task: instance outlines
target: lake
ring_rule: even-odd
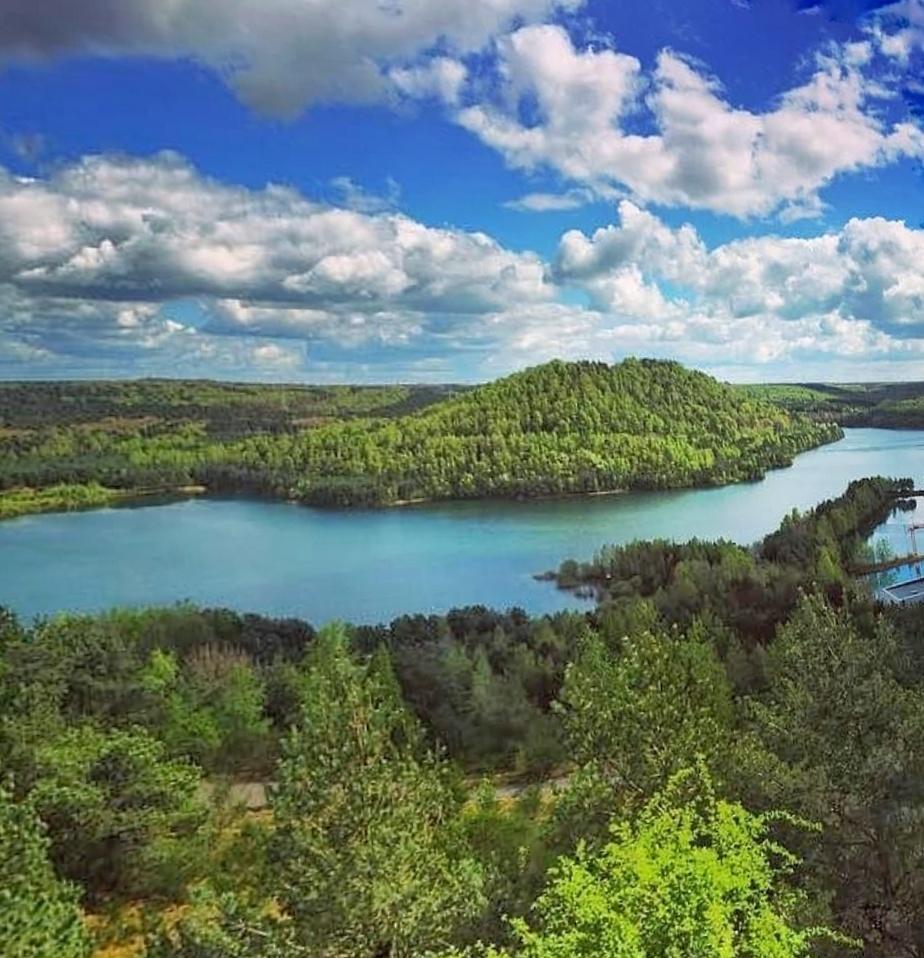
[[[500,608],[520,606],[536,614],[580,606],[580,601],[531,575],[557,566],[563,558],[589,558],[601,545],[643,538],[728,538],[746,545],[772,530],[793,507],[805,509],[842,492],[850,480],[870,475],[911,476],[924,485],[924,431],[850,429],[843,440],[800,456],[791,468],[771,472],[763,481],[718,488],[524,502],[468,502],[374,510],[333,511],[247,499],[193,499],[162,504],[32,516],[0,522],[0,602],[26,617],[61,610],[96,610],[118,605],[167,604],[182,600],[277,615],[294,615],[319,623],[336,617],[364,623],[384,621],[406,612],[440,612],[456,606],[479,603]]]

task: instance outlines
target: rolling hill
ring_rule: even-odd
[[[401,389],[361,392],[302,393],[277,387],[157,386],[151,397],[135,383],[97,385],[89,397],[66,390],[55,400],[48,384],[19,385],[16,400],[31,411],[0,431],[0,486],[19,512],[42,508],[78,507],[105,500],[105,490],[165,490],[197,483],[212,492],[251,492],[324,505],[383,505],[420,500],[486,497],[526,497],[719,484],[759,478],[767,469],[787,465],[797,453],[841,435],[836,424],[816,422],[673,362],[629,358],[620,364],[551,362],[473,389],[420,394],[423,401]],[[61,489],[37,497],[12,490]],[[95,483],[89,499],[81,489]]]
[[[237,450],[237,462],[256,473],[271,472],[285,483],[289,494],[306,501],[336,504],[378,504],[419,499],[466,498],[484,496],[521,497],[719,484],[759,478],[767,469],[789,464],[797,453],[840,436],[836,425],[815,423],[672,362],[630,359],[619,364],[550,362],[432,405],[416,415],[375,423],[350,422],[286,437],[273,447],[245,442]]]

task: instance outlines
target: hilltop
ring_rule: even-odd
[[[488,496],[521,497],[719,484],[759,478],[767,469],[788,465],[796,454],[841,435],[836,425],[814,423],[673,362],[628,359],[618,364],[552,361],[432,405],[417,414],[375,424],[344,423],[283,439],[272,453],[263,446],[244,443],[238,453],[253,470],[271,469],[291,482],[289,493],[306,501],[345,504]],[[290,465],[277,472],[278,455]]]
[[[384,505],[409,501],[493,496],[526,497],[717,484],[760,478],[767,469],[788,465],[796,454],[841,435],[836,424],[816,422],[673,362],[629,359],[617,364],[554,361],[466,391],[337,388],[223,387],[212,384],[97,384],[93,387],[22,384],[0,391],[0,399],[14,395],[20,411],[0,434],[0,515],[98,504],[126,494],[198,485],[209,491],[251,492],[323,505]]]

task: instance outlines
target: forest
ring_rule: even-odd
[[[792,412],[810,416],[818,421],[833,421],[845,426],[909,429],[924,429],[924,382],[900,382],[898,383],[814,384],[773,384],[739,387],[750,396],[775,403]]]
[[[629,359],[617,364],[552,362],[472,390],[437,387],[268,387],[164,382],[68,384],[10,384],[0,387],[0,518],[45,509],[77,508],[125,497],[199,487],[211,493],[249,493],[330,506],[385,505],[425,500],[483,497],[528,497],[721,484],[759,478],[769,469],[789,465],[798,453],[842,436],[835,422],[816,422],[671,362]]]
[[[879,607],[870,590],[849,575],[859,545],[911,488],[910,480],[866,479],[805,514],[794,513],[751,550],[723,542],[653,542],[606,548],[590,563],[565,562],[557,574],[562,587],[595,589],[594,611],[533,618],[518,610],[459,609],[442,616],[408,615],[378,627],[307,623],[183,605],[19,622],[10,612],[0,616],[0,862],[5,878],[0,901],[4,954],[17,958],[411,958],[687,958],[901,958],[924,953],[924,608]],[[260,783],[267,800],[249,808],[240,798],[241,783]]]

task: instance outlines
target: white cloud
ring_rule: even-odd
[[[175,154],[162,154],[150,160],[92,156],[55,172],[47,181],[0,175],[0,278],[36,292],[149,301],[200,295],[244,298],[302,306],[333,305],[372,311],[400,297],[403,305],[452,312],[486,311],[514,298],[530,301],[549,297],[541,262],[535,255],[511,253],[484,234],[426,227],[398,213],[371,214],[313,203],[292,189],[271,185],[258,192],[205,179]]]
[[[271,306],[255,306],[237,299],[221,299],[207,302],[203,305],[208,318],[206,331],[236,335],[259,335],[271,337],[313,340],[329,340],[345,347],[354,347],[372,342],[385,345],[401,345],[409,342],[423,332],[424,324],[423,317],[416,313],[398,310],[380,310],[373,312],[348,312],[306,308]]]
[[[868,27],[869,33],[882,53],[892,58],[901,66],[907,66],[916,50],[924,50],[924,0],[900,0],[891,4],[881,11]]]
[[[304,359],[299,350],[284,347],[276,343],[266,343],[253,347],[252,354],[254,363],[258,366],[292,370],[298,368]]]
[[[561,193],[539,192],[532,192],[504,203],[505,208],[521,212],[544,212],[567,211],[577,209],[599,199],[596,193],[590,190],[581,188],[574,188]]]
[[[436,57],[419,66],[394,68],[388,72],[390,80],[401,94],[416,99],[435,97],[452,106],[458,102],[462,87],[467,78],[467,67],[458,60],[447,57]]]
[[[410,64],[423,54],[441,47],[463,54],[475,51],[517,21],[541,20],[556,9],[575,8],[581,0],[338,0],[334,3],[323,0],[95,0],[75,3],[71,0],[4,0],[0,55],[9,58],[41,58],[58,55],[141,55],[172,58],[192,57],[219,72],[246,103],[261,111],[284,116],[296,114],[306,106],[319,101],[373,102],[390,96],[389,69]],[[433,79],[439,92],[452,91],[452,67],[444,62]],[[413,83],[410,74],[402,75],[405,82]]]
[[[870,42],[852,43],[818,56],[814,74],[803,84],[787,91],[773,108],[760,114],[733,106],[716,80],[672,50],[661,51],[653,75],[645,77],[638,59],[608,48],[576,50],[566,30],[556,25],[523,27],[497,43],[499,91],[493,102],[478,102],[457,111],[458,122],[501,153],[511,166],[528,170],[548,166],[573,181],[595,188],[627,187],[637,200],[729,213],[736,216],[765,215],[784,207],[788,219],[818,212],[818,191],[839,174],[887,164],[903,156],[924,156],[924,133],[910,122],[887,126],[870,103],[887,92],[866,77],[864,69],[874,52]],[[627,130],[628,120],[644,114],[656,131],[641,135]],[[534,105],[535,123],[522,121],[522,104]]]
[[[612,358],[631,353],[673,357],[704,368],[777,370],[827,359],[844,369],[894,361],[905,373],[924,358],[924,232],[883,218],[853,219],[838,231],[807,239],[767,236],[738,240],[710,250],[693,226],[672,227],[627,199],[620,202],[618,222],[587,235],[574,229],[562,235],[554,262],[506,249],[485,234],[429,227],[396,212],[364,213],[313,202],[291,189],[275,186],[256,191],[210,181],[174,154],[147,159],[89,157],[39,180],[0,175],[0,370],[49,374],[180,373],[297,377],[307,369],[348,369],[367,379],[390,378],[391,371],[420,369],[454,379],[493,375],[554,356]]]
[[[597,309],[606,313],[623,327],[622,336],[659,344],[674,343],[674,353],[697,363],[734,362],[763,364],[827,355],[847,360],[924,357],[924,283],[919,265],[924,261],[924,231],[911,229],[905,223],[877,218],[851,220],[839,231],[808,239],[767,236],[737,240],[709,250],[689,224],[674,230],[650,213],[625,200],[619,206],[620,222],[587,235],[575,230],[563,235],[552,271],[559,283],[580,287],[590,295]]]
[[[0,330],[30,347],[76,355],[138,353],[182,341],[192,343],[200,354],[220,337],[311,341],[350,351],[366,346],[425,348],[448,334],[463,338],[482,316],[505,310],[510,304],[544,304],[557,293],[537,255],[508,251],[484,233],[427,227],[397,212],[367,213],[313,202],[291,189],[271,185],[255,191],[206,179],[174,153],[149,159],[97,156],[58,169],[48,179],[20,178],[0,171],[0,286],[7,291],[8,307],[0,313]],[[170,305],[181,300],[199,317],[177,323]],[[356,199],[355,183],[340,184],[348,198]],[[250,355],[265,362],[270,350]]]
[[[566,232],[561,239],[554,271],[560,280],[595,279],[634,264],[648,270],[652,263],[664,279],[679,281],[698,271],[706,255],[706,248],[694,228],[688,224],[672,230],[653,214],[624,199],[618,206],[620,224],[599,229],[590,237],[577,230]]]

